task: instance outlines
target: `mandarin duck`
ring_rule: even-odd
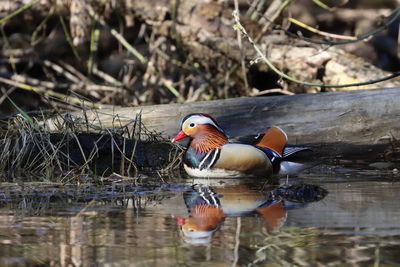
[[[199,177],[234,177],[257,176],[270,177],[274,173],[287,174],[285,173],[295,172],[303,166],[301,164],[285,161],[284,159],[297,152],[304,150],[308,150],[308,148],[299,146],[287,145],[287,135],[282,129],[276,126],[272,126],[263,134],[235,140],[229,139],[224,131],[210,115],[202,113],[195,113],[185,116],[180,123],[181,130],[172,140],[173,143],[189,136],[190,140],[184,156],[184,169],[190,176]]]

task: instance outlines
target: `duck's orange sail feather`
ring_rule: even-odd
[[[283,151],[288,139],[286,134],[283,130],[278,127],[274,126],[272,126],[267,130],[262,138],[255,145],[268,148],[273,150],[279,154],[281,156],[283,156]]]

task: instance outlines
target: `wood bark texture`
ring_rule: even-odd
[[[251,98],[239,98],[181,104],[171,104],[136,107],[124,107],[109,109],[87,111],[86,116],[89,122],[104,127],[114,127],[117,113],[121,124],[126,124],[135,119],[136,115],[141,112],[142,122],[149,130],[160,132],[165,138],[172,138],[179,130],[179,123],[181,118],[190,113],[208,113],[217,119],[222,128],[231,136],[237,136],[264,132],[267,127],[277,125],[287,132],[291,144],[302,144],[343,143],[357,145],[369,145],[389,143],[392,138],[400,139],[400,88],[381,89],[294,95],[290,96],[278,96]],[[56,125],[61,118],[56,118],[47,122],[51,125]],[[80,120],[84,118],[83,113],[74,113]]]

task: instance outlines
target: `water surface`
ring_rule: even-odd
[[[312,265],[335,266],[340,265],[387,266],[400,264],[400,176],[391,168],[381,170],[370,168],[365,165],[347,164],[343,165],[321,165],[295,177],[282,177],[279,181],[280,186],[268,186],[262,183],[217,182],[213,180],[199,181],[203,184],[195,190],[191,186],[198,181],[171,177],[163,182],[158,178],[149,186],[117,183],[101,187],[92,185],[63,187],[43,186],[43,190],[21,188],[16,190],[17,186],[3,185],[0,197],[0,266],[23,266],[40,265],[63,266],[123,265],[140,266],[256,266],[270,264],[277,266],[288,265],[308,266]],[[328,192],[326,196],[320,195],[312,190],[319,187]],[[303,183],[318,187],[298,188]],[[293,191],[285,195],[284,191],[291,186]]]

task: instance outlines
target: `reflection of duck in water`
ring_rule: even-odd
[[[221,206],[220,198],[215,194],[213,190],[209,187],[201,185],[194,185],[190,191],[185,192],[184,197],[185,202],[190,214],[190,218],[184,218],[175,216],[177,222],[181,227],[184,238],[187,242],[197,244],[210,242],[212,233],[216,231],[225,218],[225,214]]]
[[[283,187],[279,187],[267,192],[263,192],[252,189],[245,185],[236,185],[212,188],[204,185],[194,185],[191,190],[187,191],[184,195],[185,203],[188,208],[190,214],[188,218],[174,216],[180,226],[185,241],[192,244],[203,244],[211,242],[212,234],[219,229],[223,222],[226,216],[237,216],[256,213],[264,220],[268,233],[273,234],[279,232],[287,217],[287,210],[304,206],[308,202],[318,201],[324,198],[327,193],[325,190],[317,186],[303,184],[294,186]]]
[[[286,220],[287,216],[287,211],[283,200],[278,200],[280,201],[275,201],[266,204],[261,207],[260,207],[255,210],[264,220],[266,224],[266,228],[268,233],[273,234],[278,233],[281,228],[284,224]]]
[[[190,243],[208,243],[211,241],[211,237],[212,233],[216,231],[225,218],[225,215],[223,211],[220,207],[211,206],[207,205],[198,205],[190,209],[190,217],[186,219],[182,218],[177,218],[178,223],[181,227],[182,232],[186,240]]]

